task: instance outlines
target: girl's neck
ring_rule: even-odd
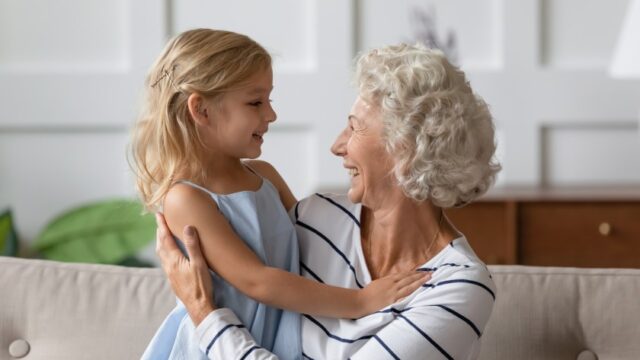
[[[204,165],[209,178],[221,179],[225,178],[233,178],[243,174],[246,170],[241,160],[238,158],[226,156],[209,156],[203,161],[205,161]]]
[[[261,185],[261,179],[244,165],[241,159],[221,156],[211,156],[206,159],[203,165],[205,169],[205,178],[201,185],[213,192],[219,194],[226,194],[249,190],[254,191],[258,189]]]

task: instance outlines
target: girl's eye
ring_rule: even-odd
[[[253,102],[250,102],[249,104],[250,106],[254,106],[256,107],[262,105],[262,101],[257,101]]]

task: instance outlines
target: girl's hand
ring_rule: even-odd
[[[172,290],[185,306],[195,326],[199,324],[209,313],[215,310],[213,302],[213,287],[206,262],[201,251],[198,235],[194,227],[189,226],[184,228],[183,239],[189,258],[185,257],[179,249],[173,238],[162,214],[156,214],[157,230],[156,238],[157,242],[156,252],[160,259],[164,271],[169,280]]]
[[[408,296],[416,290],[431,278],[431,272],[413,271],[408,272],[397,273],[373,281],[358,293],[362,311],[361,316],[370,314],[396,302]]]

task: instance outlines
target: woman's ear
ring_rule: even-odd
[[[190,94],[187,101],[189,112],[192,118],[197,125],[206,126],[210,124],[210,115],[206,106],[204,97],[200,94],[193,92],[195,93]]]

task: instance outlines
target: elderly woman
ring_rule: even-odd
[[[313,195],[297,203],[290,212],[297,229],[303,276],[340,287],[361,288],[373,280],[394,273],[415,269],[433,272],[430,280],[409,296],[387,308],[358,319],[339,319],[303,316],[303,357],[310,359],[472,359],[478,356],[482,332],[490,316],[495,299],[495,287],[485,266],[476,256],[465,238],[444,215],[443,208],[465,205],[486,192],[500,166],[493,161],[495,148],[492,118],[484,101],[474,94],[462,72],[450,64],[440,52],[416,46],[400,45],[376,49],[359,57],[355,76],[359,94],[348,117],[347,124],[330,150],[341,159],[351,178],[348,195]],[[211,358],[232,359],[259,359],[276,357],[257,345],[232,311],[214,306],[207,267],[200,252],[197,234],[192,227],[186,227],[184,237],[190,262],[177,248],[161,216],[159,215],[158,252],[175,293],[184,303],[197,328],[198,342]]]

